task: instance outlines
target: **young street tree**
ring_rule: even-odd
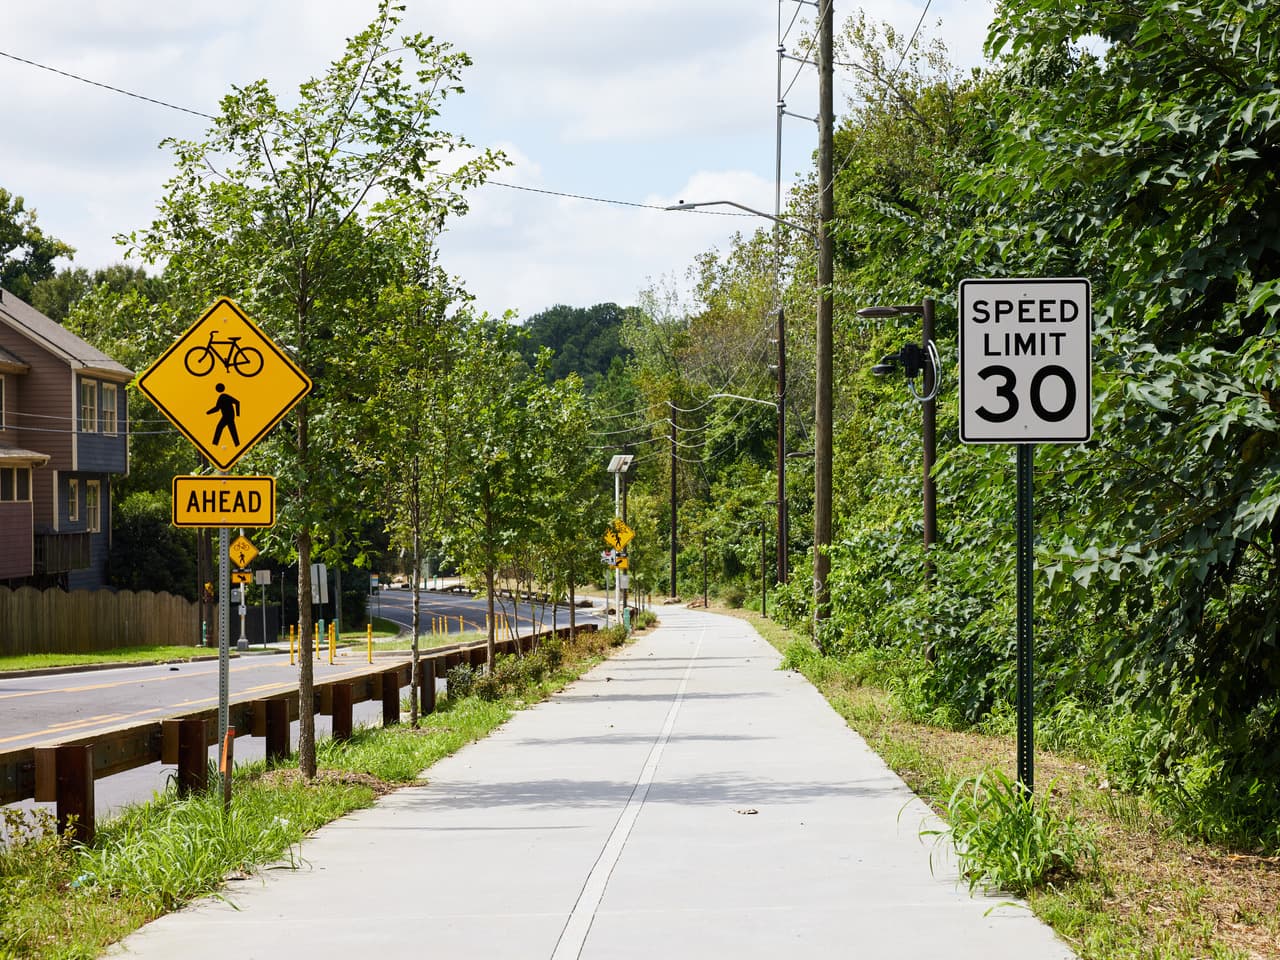
[[[345,53],[321,76],[302,83],[294,106],[283,106],[262,80],[230,92],[204,141],[168,141],[178,164],[151,228],[129,237],[132,247],[151,261],[167,261],[167,277],[190,294],[193,315],[218,295],[232,295],[308,373],[317,387],[294,411],[254,460],[256,466],[276,472],[281,493],[281,530],[290,534],[298,565],[298,595],[310,597],[313,538],[318,530],[332,527],[334,515],[360,502],[349,467],[361,407],[372,386],[359,348],[377,314],[377,297],[404,268],[393,228],[403,221],[439,225],[466,208],[462,193],[504,162],[498,153],[472,151],[460,162],[466,141],[436,126],[444,100],[463,91],[459,78],[470,59],[443,42],[417,34],[397,37],[402,7],[383,0],[373,24],[347,42]],[[300,689],[304,704],[312,699],[311,611],[303,602],[298,615],[303,648]],[[315,722],[304,710],[299,733],[300,768],[307,777],[315,775]]]
[[[421,633],[421,560],[424,541],[437,538],[450,492],[452,439],[460,424],[446,410],[456,386],[453,376],[460,344],[466,341],[461,332],[471,323],[460,294],[427,253],[410,284],[383,297],[384,327],[368,354],[379,374],[377,390],[368,409],[368,434],[383,437],[373,454],[392,542],[409,551],[412,559],[412,632],[410,722],[418,725],[419,654],[418,640]]]

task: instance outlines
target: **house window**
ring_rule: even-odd
[[[81,432],[90,433],[96,433],[98,426],[97,404],[98,388],[98,382],[87,379],[80,379],[80,421],[79,428]]]
[[[29,502],[31,498],[31,476],[29,467],[0,467],[0,502]]]
[[[117,435],[118,410],[117,403],[117,385],[104,383],[102,387],[102,432],[107,435]]]
[[[99,532],[101,528],[100,481],[87,481],[85,501],[86,527],[87,532]]]
[[[69,479],[67,483],[67,517],[69,522],[76,523],[80,520],[79,499],[79,486],[78,479]]]

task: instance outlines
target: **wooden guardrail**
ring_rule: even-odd
[[[0,752],[0,805],[31,799],[56,803],[59,833],[73,823],[77,840],[92,842],[94,827],[94,780],[156,762],[176,764],[180,794],[206,787],[208,747],[217,742],[217,708],[208,709],[105,730],[78,738]],[[373,700],[382,700],[384,726],[400,721],[400,689],[410,683],[411,662],[406,661],[390,666],[372,666],[362,674],[316,683],[311,713],[331,716],[334,739],[349,739],[352,729],[352,704]],[[263,698],[231,702],[228,709],[228,725],[238,736],[265,737],[267,761],[277,761],[290,755],[290,723],[300,717],[300,692],[295,689]],[[459,664],[483,665],[488,654],[485,642],[437,647],[420,653],[419,706],[423,715],[435,710],[435,680]],[[541,638],[568,636],[568,627],[497,641],[499,654],[534,649]],[[577,626],[579,632],[594,632],[596,623]]]

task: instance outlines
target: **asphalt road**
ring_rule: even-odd
[[[421,591],[420,628],[424,634],[431,634],[433,618],[443,618],[450,633],[456,633],[460,631],[459,616],[466,631],[484,630],[488,602],[483,598],[472,598],[465,595],[430,591]],[[412,591],[407,589],[384,589],[368,602],[371,614],[391,620],[409,630],[412,624]],[[520,632],[527,633],[534,629],[545,629],[551,626],[552,609],[549,605],[523,603],[515,604],[509,600],[495,602],[495,609],[518,621]],[[569,610],[561,604],[556,611],[557,626],[569,626]],[[591,609],[579,608],[577,612],[578,623],[586,622],[591,614]]]

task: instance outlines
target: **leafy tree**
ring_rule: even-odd
[[[463,426],[455,442],[455,460],[465,466],[454,482],[454,511],[445,539],[446,549],[459,560],[464,570],[483,576],[488,602],[488,661],[491,668],[495,657],[495,597],[499,571],[513,560],[518,550],[537,537],[537,518],[530,505],[537,495],[544,457],[552,453],[545,445],[546,434],[535,414],[538,392],[546,389],[540,368],[530,373],[515,347],[515,331],[504,325],[487,324],[474,327],[465,343],[457,372],[459,385],[451,401],[448,415]]]
[[[112,538],[108,566],[111,586],[136,591],[165,591],[194,601],[197,596],[197,576],[194,534],[190,531],[173,527],[170,499],[168,493],[136,492],[117,503],[113,512]]]
[[[552,351],[553,358],[545,373],[548,381],[565,379],[570,373],[577,373],[589,389],[609,370],[615,358],[625,359],[631,354],[622,343],[620,333],[625,310],[614,303],[603,303],[587,308],[578,308],[565,305],[556,305],[531,317],[523,326],[528,336],[519,349],[527,362],[533,366],[540,350],[545,347]]]
[[[465,140],[437,127],[442,102],[461,91],[460,76],[470,59],[443,42],[417,34],[397,37],[402,8],[382,0],[374,23],[347,42],[346,51],[323,76],[302,83],[295,107],[282,107],[264,80],[231,90],[204,141],[168,141],[178,164],[152,226],[130,240],[149,261],[167,260],[168,278],[192,306],[171,332],[219,294],[232,293],[316,382],[316,390],[296,407],[281,429],[251,457],[252,464],[276,474],[281,492],[280,520],[274,535],[288,531],[298,562],[298,596],[308,597],[314,540],[339,522],[353,530],[361,523],[360,478],[352,473],[350,453],[372,383],[359,348],[375,317],[378,295],[403,269],[394,226],[402,222],[439,225],[466,208],[462,192],[500,164],[500,157],[488,151],[457,164]],[[312,695],[311,612],[304,604],[299,616],[303,650],[299,692],[306,703]],[[300,767],[307,776],[315,775],[314,725],[305,710],[299,737]]]
[[[36,222],[36,212],[26,208],[24,199],[0,187],[0,286],[27,302],[31,302],[32,290],[37,283],[55,275],[54,260],[60,257],[70,258],[74,253],[73,248],[61,241],[46,235]]]
[[[992,29],[990,48],[1018,65],[1068,61],[1062,81],[1032,91],[1014,90],[988,193],[1030,207],[1030,180],[1062,202],[1042,219],[1042,233],[1021,243],[1079,252],[1079,262],[1095,277],[1101,374],[1095,446],[1065,468],[1078,490],[1079,518],[1063,531],[1058,560],[1077,585],[1079,604],[1120,614],[1138,629],[1112,633],[1104,657],[1130,698],[1161,707],[1173,727],[1159,759],[1172,772],[1202,736],[1221,754],[1225,777],[1242,776],[1246,794],[1252,771],[1280,771],[1280,656],[1276,655],[1280,572],[1280,448],[1274,358],[1280,335],[1280,211],[1275,160],[1280,156],[1280,89],[1273,68],[1280,54],[1272,3],[1215,0],[1192,7],[1168,0],[1080,5],[1020,0],[1005,3]],[[1107,45],[1098,59],[1077,51],[1085,37],[1100,37]]]
[[[411,690],[418,690],[422,559],[425,543],[437,540],[450,502],[453,440],[460,423],[448,414],[450,398],[459,387],[454,377],[459,345],[466,340],[463,331],[472,323],[459,294],[426,250],[408,285],[384,296],[379,306],[384,318],[380,335],[370,342],[366,355],[379,373],[376,392],[370,398],[364,442],[357,456],[378,456],[371,474],[378,478],[392,544],[407,550],[412,560]],[[410,698],[411,724],[418,722],[417,695]],[[422,237],[406,238],[406,244],[420,243]]]
[[[66,268],[37,283],[32,290],[30,304],[47,316],[62,324],[66,321],[73,307],[89,294],[100,289],[119,295],[132,291],[143,292],[152,302],[163,297],[163,281],[156,277],[148,276],[144,269],[123,264],[115,264],[91,272],[83,268]],[[101,324],[109,327],[112,323],[112,317],[82,314],[81,323],[85,329],[79,334],[94,343],[93,331]]]

